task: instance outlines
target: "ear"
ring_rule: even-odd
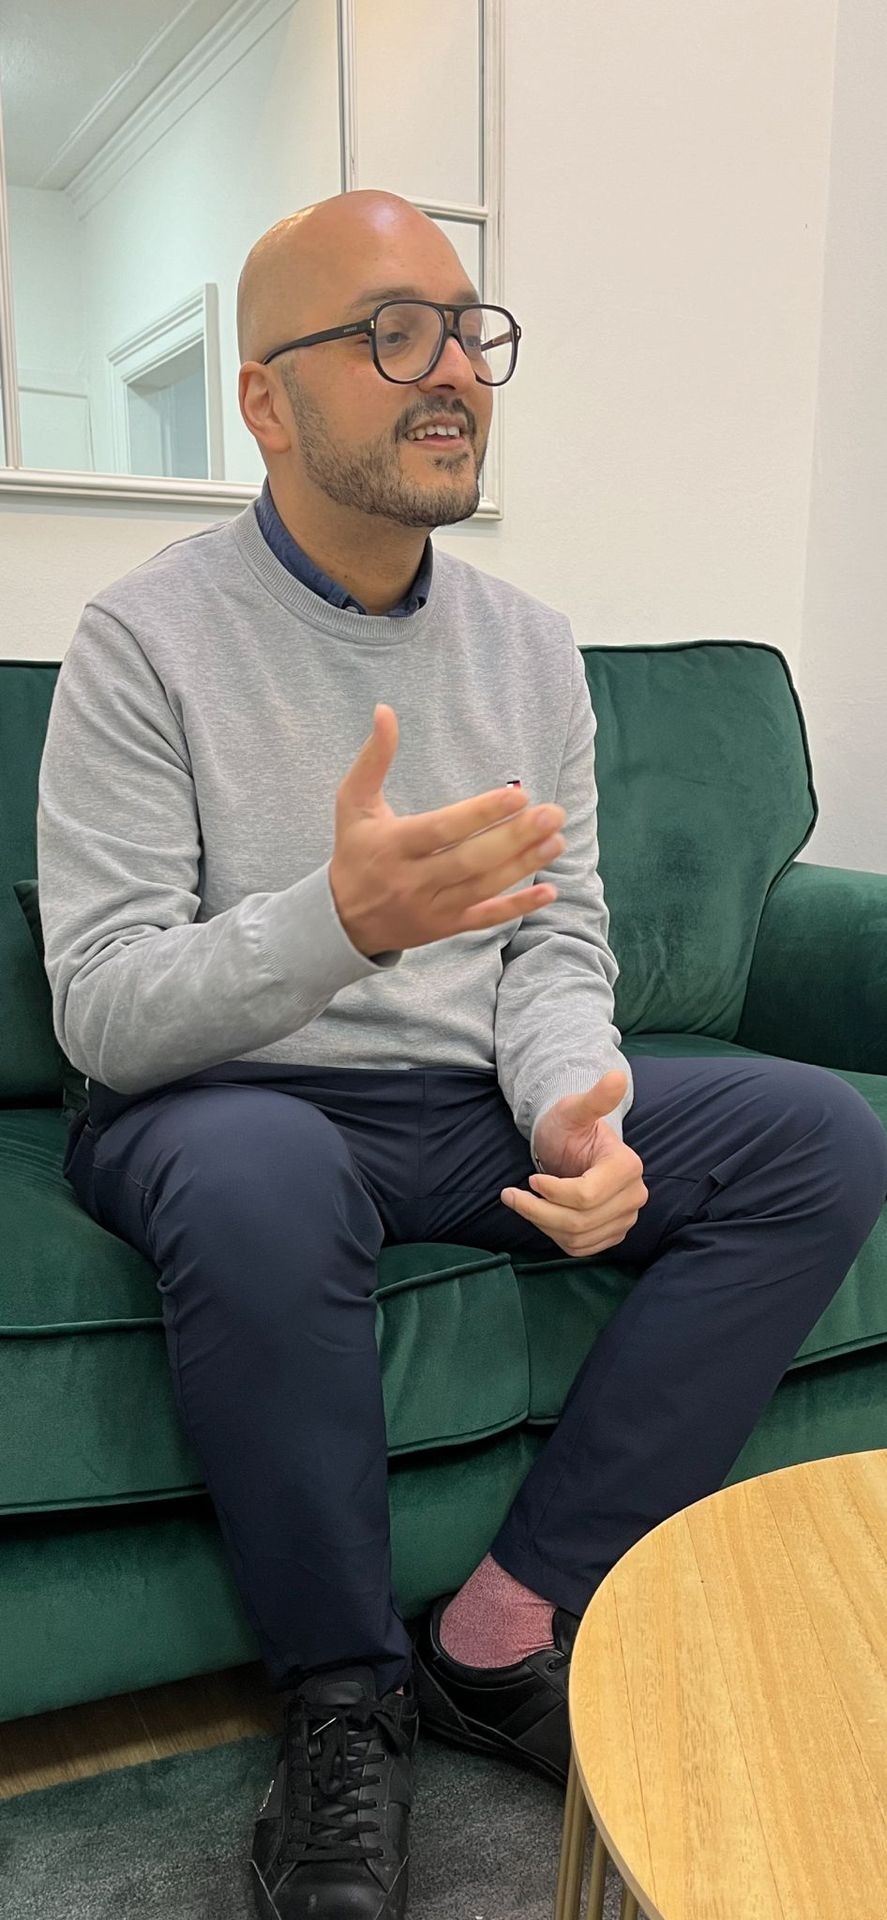
[[[238,396],[241,415],[249,431],[267,452],[277,454],[288,452],[293,443],[291,410],[281,381],[271,370],[257,362],[245,362],[240,368],[238,382]]]

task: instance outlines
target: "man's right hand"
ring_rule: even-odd
[[[557,887],[545,882],[508,895],[500,890],[536,871],[563,850],[564,809],[556,805],[529,807],[522,789],[494,790],[431,812],[398,818],[384,798],[382,788],[398,747],[398,720],[390,705],[376,705],[372,732],[337,789],[334,850],[330,866],[330,884],[340,920],[354,947],[368,957],[381,952],[414,948],[523,917],[557,897]]]

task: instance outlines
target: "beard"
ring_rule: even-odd
[[[459,469],[469,465],[470,471],[464,477],[454,469],[448,482],[423,487],[410,480],[401,469],[396,442],[387,433],[359,448],[343,448],[332,441],[323,412],[300,386],[291,369],[285,369],[281,376],[299,433],[299,447],[307,475],[330,499],[341,505],[386,518],[396,524],[428,530],[467,519],[476,511],[480,498],[479,476],[485,445],[478,461],[466,463],[464,453],[459,456]]]

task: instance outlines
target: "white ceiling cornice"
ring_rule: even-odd
[[[221,0],[186,0],[175,15],[167,21],[89,109],[50,158],[34,184],[42,189],[64,189],[155,90],[171,79],[183,60],[214,30],[224,23],[219,17]],[[240,12],[239,0],[233,0],[233,11]]]
[[[251,49],[293,6],[296,0],[239,0],[129,117],[70,181],[69,193],[79,217],[89,212],[146,153]]]

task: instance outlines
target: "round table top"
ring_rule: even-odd
[[[726,1487],[659,1524],[622,1557],[594,1595],[579,1628],[571,1664],[569,1695],[573,1749],[586,1800],[612,1860],[649,1920],[847,1920],[848,1915],[880,1915],[887,1909],[887,1448],[803,1463]]]

